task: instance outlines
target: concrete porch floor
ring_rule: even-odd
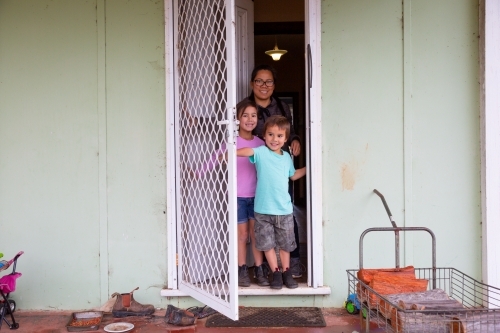
[[[267,332],[278,332],[297,333],[344,333],[361,332],[359,317],[358,315],[350,315],[343,309],[324,309],[323,312],[327,326],[322,328],[206,328],[205,325],[206,318],[198,320],[195,326],[189,327],[179,327],[171,325],[165,323],[164,318],[165,310],[160,310],[156,311],[153,317],[137,317],[115,318],[110,314],[104,314],[99,330],[87,332],[105,332],[104,327],[109,324],[115,322],[128,322],[134,324],[134,328],[127,332],[134,333],[185,332],[212,333]],[[34,333],[58,333],[67,332],[66,326],[70,320],[72,311],[33,311],[19,310],[14,313],[16,322],[19,322],[19,329],[15,330],[10,330],[4,321],[0,330],[3,332]],[[373,332],[380,332],[380,330],[370,330]]]

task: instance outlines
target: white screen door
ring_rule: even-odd
[[[176,197],[176,214],[178,249],[178,284],[180,290],[233,319],[238,319],[237,250],[235,147],[237,125],[235,121],[236,87],[234,63],[234,0],[175,0],[173,10],[175,87]]]

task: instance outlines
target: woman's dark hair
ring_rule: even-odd
[[[270,71],[273,77],[273,80],[276,84],[277,76],[277,72],[275,68],[269,65],[265,64],[261,64],[261,65],[256,66],[253,70],[251,74],[251,82],[253,82],[258,72],[262,70],[265,70]]]
[[[273,80],[276,85],[277,77],[277,72],[275,68],[269,65],[265,64],[262,64],[255,67],[254,68],[251,74],[251,81],[252,83],[255,79],[255,78],[259,71],[265,70],[271,72],[273,79]],[[278,108],[283,116],[286,117],[286,113],[283,107],[281,100],[276,96],[275,97],[274,90],[272,96],[271,94],[271,99],[275,99],[277,103]],[[253,90],[252,91],[249,96],[248,99],[255,102],[255,98]],[[260,107],[256,109],[260,112]]]
[[[243,113],[248,107],[254,107],[257,111],[257,106],[255,102],[255,101],[249,99],[245,99],[241,101],[236,105],[236,113],[237,117],[236,117],[238,120]]]

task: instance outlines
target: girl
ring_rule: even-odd
[[[250,286],[250,279],[246,263],[247,249],[247,241],[250,234],[251,246],[253,255],[255,262],[254,271],[254,275],[259,286],[270,286],[266,275],[264,277],[263,262],[263,253],[255,249],[255,239],[254,226],[255,222],[254,213],[254,201],[257,178],[255,166],[251,163],[247,157],[237,157],[237,203],[238,207],[237,211],[238,231],[238,285],[244,287]],[[237,138],[237,149],[248,147],[255,148],[264,145],[263,141],[252,133],[258,124],[257,107],[256,102],[246,99],[237,104],[236,109],[239,122],[239,135]],[[200,177],[206,172],[212,169],[218,164],[226,160],[226,148],[224,146],[213,155],[210,161],[203,166],[201,171],[196,172],[196,176]]]

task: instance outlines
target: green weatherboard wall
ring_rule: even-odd
[[[194,303],[190,298],[166,299],[158,295],[167,282],[165,152],[171,144],[165,140],[164,1],[1,1],[0,10],[0,250],[7,258],[24,249],[17,268],[23,273],[14,296],[20,309],[85,309],[101,305],[112,292],[127,292],[140,285],[135,298],[162,308],[171,303],[184,306]],[[380,201],[372,192],[375,187],[385,194],[398,226],[427,226],[437,234],[438,266],[452,266],[480,279],[481,261],[479,171],[478,3],[464,0],[402,1],[321,1],[322,41],[322,107],[324,283],[332,288],[331,296],[301,297],[240,297],[241,305],[341,306],[347,291],[346,269],[358,266],[358,238],[363,229],[390,224]],[[393,235],[367,236],[364,259],[367,266],[393,266]],[[403,239],[402,263],[422,267],[430,265],[430,243],[424,234]]]

